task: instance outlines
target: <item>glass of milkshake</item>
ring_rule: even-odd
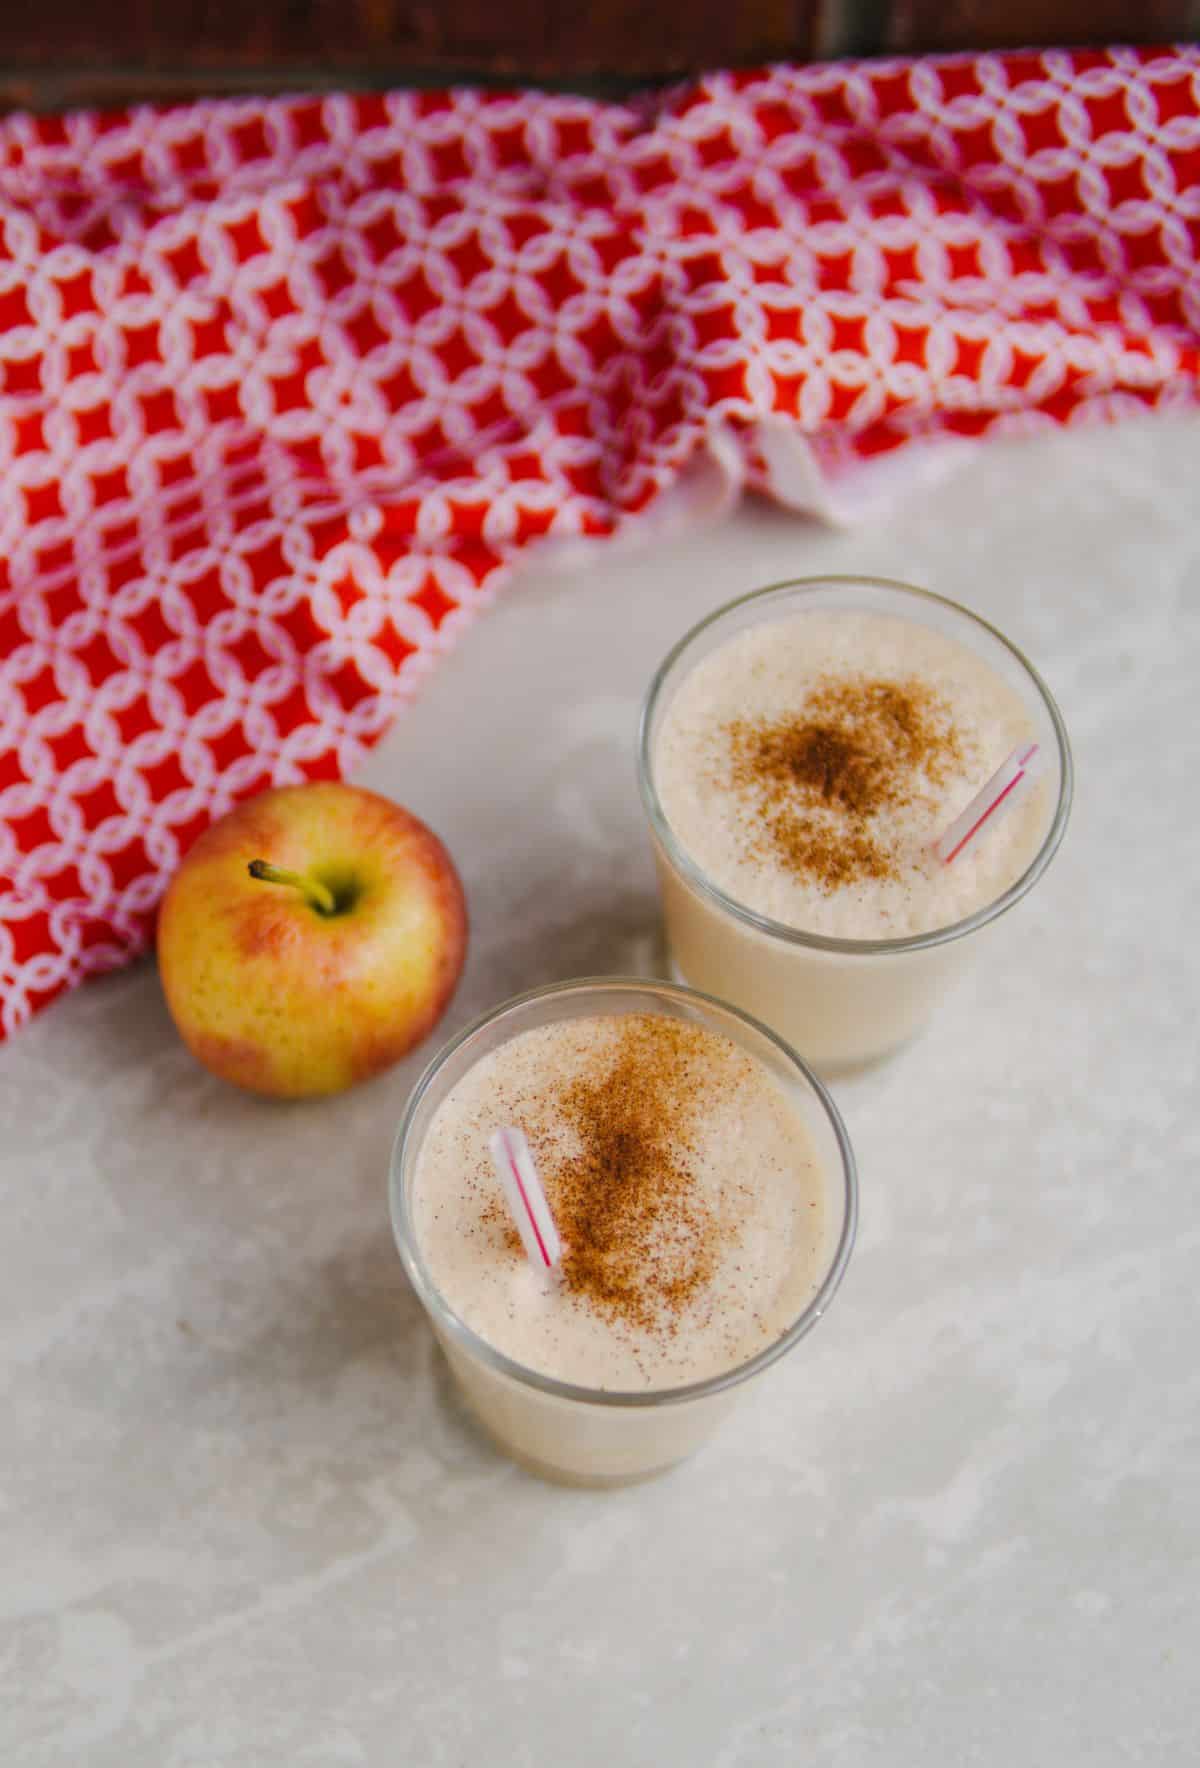
[[[1000,632],[952,601],[880,578],[827,577],[775,584],[719,609],[684,636],[657,671],[644,704],[639,737],[639,782],[651,829],[673,967],[683,981],[744,1008],[780,1034],[822,1073],[845,1072],[887,1056],[921,1030],[986,929],[1030,891],[1050,863],[1066,829],[1072,793],[1071,752],[1060,711],[1035,669]],[[935,844],[1006,757],[1037,745],[1037,776],[948,864]]]
[[[799,1343],[828,1307],[850,1256],[857,1216],[856,1168],[844,1125],[822,1085],[781,1040],[737,1010],[677,985],[614,977],[566,983],[525,994],[474,1023],[438,1055],[413,1092],[396,1140],[390,1174],[391,1215],[400,1255],[468,1406],[500,1447],[531,1471],[569,1484],[610,1485],[645,1477],[680,1461],[709,1437],[745,1385]],[[561,1271],[548,1277],[527,1261],[488,1151],[492,1136],[511,1125],[524,1132],[563,1244]]]

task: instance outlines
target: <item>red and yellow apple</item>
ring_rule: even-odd
[[[448,1005],[465,959],[467,920],[461,881],[443,845],[428,827],[394,803],[374,793],[334,782],[267,790],[235,808],[196,840],[170,884],[158,917],[158,962],[169,1009],[187,1045],[206,1067],[244,1088],[285,1098],[336,1092],[395,1063],[430,1033]]]

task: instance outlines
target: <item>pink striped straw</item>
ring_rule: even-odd
[[[519,1232],[526,1255],[532,1266],[542,1274],[556,1274],[561,1263],[562,1243],[524,1133],[518,1128],[507,1126],[496,1131],[489,1143],[490,1152],[513,1220]]]
[[[1030,765],[1038,754],[1039,744],[1015,748],[962,812],[948,827],[935,845],[935,852],[942,863],[949,864],[1010,804],[1013,795],[1032,770]]]

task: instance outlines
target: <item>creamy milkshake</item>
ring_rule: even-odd
[[[644,713],[641,749],[642,788],[653,830],[672,955],[686,981],[731,1000],[770,1024],[820,1067],[839,1070],[884,1055],[920,1028],[963,955],[962,936],[986,925],[1027,891],[1048,862],[1064,830],[1070,795],[1070,756],[1059,714],[1039,678],[1002,636],[955,605],[898,584],[833,579],[781,586],[731,605],[687,637],[659,672]],[[935,853],[937,840],[1008,754],[1036,743],[1045,766],[987,832],[947,865]]]
[[[835,1109],[792,1054],[742,1015],[671,986],[615,981],[550,989],[500,1010],[445,1053],[414,1096],[393,1166],[393,1213],[401,1252],[470,1404],[508,1453],[552,1477],[604,1482],[642,1476],[680,1459],[708,1435],[738,1385],[795,1342],[826,1306],[849,1252],[854,1218],[852,1161]],[[492,1133],[510,1124],[525,1132],[564,1246],[561,1275],[551,1281],[529,1266],[488,1154]]]

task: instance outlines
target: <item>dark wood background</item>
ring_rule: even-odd
[[[1200,0],[782,0],[434,0],[0,0],[0,105],[42,108],[208,93],[439,82],[456,79],[552,83],[602,93],[720,65],[863,54],[1062,43],[1157,42],[1200,38]]]

